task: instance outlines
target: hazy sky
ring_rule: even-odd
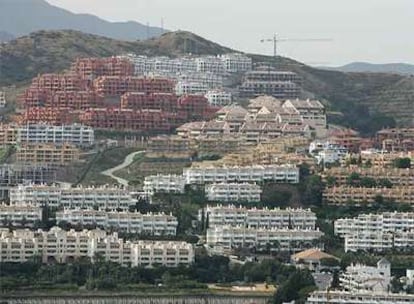
[[[414,0],[239,0],[48,0],[49,3],[80,13],[90,13],[111,21],[120,21],[133,20],[151,25],[160,26],[163,17],[165,28],[172,30],[188,30],[224,45],[244,51],[271,54],[273,49],[271,44],[260,43],[260,39],[270,37],[275,33],[282,38],[298,39],[319,38],[332,38],[333,42],[284,42],[279,44],[278,53],[310,64],[339,65],[354,61],[365,61],[377,63],[400,62],[414,63]]]

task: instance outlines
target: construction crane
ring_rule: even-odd
[[[328,42],[333,40],[329,38],[305,39],[297,39],[279,38],[275,33],[273,37],[274,38],[261,39],[260,41],[263,43],[268,42],[272,42],[273,44],[273,55],[276,59],[278,53],[277,52],[277,47],[279,42]]]

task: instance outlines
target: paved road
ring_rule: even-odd
[[[122,178],[115,176],[113,173],[117,171],[125,168],[132,164],[136,155],[144,153],[146,151],[138,151],[130,154],[126,156],[124,160],[121,164],[109,169],[102,171],[101,174],[110,177],[114,179],[120,184],[124,186],[128,186],[128,181]]]

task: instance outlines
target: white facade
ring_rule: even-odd
[[[414,303],[414,295],[402,294],[398,294],[379,292],[362,292],[354,293],[356,292],[336,291],[316,291],[311,293],[306,302],[308,304],[324,304],[328,303],[333,304],[405,304]]]
[[[17,142],[22,143],[51,143],[59,145],[67,143],[72,144],[78,147],[91,147],[94,143],[94,130],[90,127],[78,124],[55,126],[43,124],[27,124],[18,128]]]
[[[36,221],[42,221],[42,210],[39,206],[28,205],[12,206],[4,204],[0,204],[0,226],[6,226],[9,224],[16,226],[23,226],[32,227]]]
[[[176,95],[180,96],[185,95],[205,95],[208,90],[208,86],[202,83],[194,82],[180,81],[176,84],[175,89],[175,91]]]
[[[5,107],[7,103],[5,95],[5,92],[1,91],[0,92],[0,108],[4,108]]]
[[[199,57],[195,59],[195,60],[197,67],[197,71],[200,72],[209,72],[220,75],[224,74],[225,70],[225,68],[223,62],[219,57],[211,56],[205,56],[203,57]]]
[[[334,232],[341,237],[345,237],[348,235],[356,233],[376,233],[400,231],[413,230],[414,228],[414,212],[386,212],[378,214],[362,214],[355,218],[349,218],[337,219],[334,223]]]
[[[208,91],[206,95],[205,96],[207,99],[210,105],[217,106],[223,106],[230,105],[232,102],[232,94],[229,92],[224,91],[220,90],[215,90],[211,91]]]
[[[207,206],[204,211],[206,219],[208,215],[208,223],[209,227],[222,226],[241,226],[249,228],[265,228],[269,229],[278,228],[282,229],[282,228],[311,229],[315,229],[316,225],[316,215],[309,209],[281,209],[277,208],[273,209],[263,208],[264,209],[253,208],[237,207],[233,205],[226,206],[220,205],[215,206]],[[199,210],[199,219],[201,219],[203,210]]]
[[[197,168],[195,167],[184,169],[183,172],[187,184],[223,183],[224,182],[254,182],[271,181],[287,183],[299,183],[299,168],[292,165],[270,165],[268,166],[257,166],[235,167],[203,167]]]
[[[348,149],[337,144],[333,143],[329,141],[323,141],[317,140],[310,143],[309,149],[309,153],[311,153],[317,160],[318,164],[325,164],[338,162],[342,160],[346,157],[348,153]]]
[[[345,237],[345,247],[344,245],[345,252],[363,250],[363,251],[372,250],[379,252],[386,250],[397,249],[401,251],[410,251],[414,246],[414,230],[408,231],[385,232],[379,233],[363,232],[350,234]]]
[[[252,70],[252,59],[249,57],[245,55],[237,53],[229,53],[219,56],[220,60],[221,59],[224,66],[225,71],[229,73],[233,73],[244,72]]]
[[[100,228],[112,228],[118,231],[148,235],[154,235],[158,236],[169,235],[176,235],[176,231],[178,223],[176,217],[162,213],[153,213],[143,214],[136,212],[110,212],[94,210],[65,210],[56,212],[56,219],[57,223],[64,221],[73,225],[95,225]]]
[[[269,245],[273,246],[274,242],[278,242],[280,250],[287,250],[298,251],[303,250],[306,246],[311,247],[313,241],[317,240],[324,234],[318,230],[308,229],[277,229],[255,228],[224,226],[215,226],[215,227],[207,229],[207,244],[212,247],[218,246],[225,249],[229,249],[241,247],[265,247]]]
[[[58,227],[54,227],[47,231],[42,231],[16,230],[12,232],[4,231],[0,231],[0,262],[8,262],[21,263],[26,261],[35,255],[40,255],[44,263],[54,261],[61,263],[65,263],[81,257],[88,257],[92,259],[98,254],[102,256],[105,260],[125,265],[148,267],[156,265],[163,265],[169,267],[176,267],[181,264],[188,265],[194,263],[194,250],[191,244],[183,242],[161,241],[143,241],[129,242],[119,238],[117,233],[109,234],[101,230],[85,230],[78,232],[71,230],[67,232]]]
[[[260,186],[256,184],[250,183],[216,183],[214,184],[209,184],[205,186],[205,190],[206,196],[209,201],[228,202],[259,202],[261,198],[262,191]]]
[[[10,205],[23,205],[27,203],[33,204],[37,206],[47,205],[51,207],[63,207],[67,209],[92,209],[96,208],[102,210],[108,209],[113,210],[119,209],[126,210],[138,201],[132,197],[130,192],[125,189],[113,187],[77,187],[73,188],[56,185],[46,186],[48,185],[19,185],[10,189]]]
[[[391,265],[386,259],[382,259],[377,263],[377,267],[368,266],[359,264],[351,265],[347,267],[345,272],[341,274],[340,279],[340,284],[343,290],[353,292],[365,291],[378,292],[388,292],[390,288],[391,276]]]
[[[183,176],[177,175],[153,175],[149,176],[146,176],[144,182],[143,190],[146,196],[152,196],[156,193],[184,193],[185,185],[185,180]]]
[[[379,214],[362,214],[355,218],[337,219],[334,224],[334,233],[345,239],[345,251],[367,250],[371,249],[379,251],[398,247],[402,249],[414,245],[414,240],[409,240],[414,234],[414,213],[410,212],[387,212]]]

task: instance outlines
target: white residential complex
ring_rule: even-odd
[[[253,208],[237,207],[233,205],[226,206],[220,205],[215,206],[207,206],[204,211],[206,218],[208,215],[208,223],[209,227],[222,226],[235,226],[251,228],[268,228],[266,229],[278,228],[315,229],[316,221],[316,215],[309,209],[281,209],[277,208],[273,209],[263,208],[264,209]],[[201,219],[203,210],[199,210],[199,219]]]
[[[319,164],[326,164],[338,162],[342,161],[348,154],[348,149],[330,141],[325,141],[317,140],[310,143],[309,149],[309,153],[311,153],[316,159]]]
[[[176,235],[176,231],[178,223],[176,217],[162,213],[151,213],[143,214],[136,212],[125,212],[90,210],[65,210],[56,212],[56,219],[57,223],[64,222],[70,223],[72,225],[96,225],[97,227],[106,229],[111,228],[117,231],[147,235],[154,235],[158,236],[171,235]]]
[[[133,54],[129,54],[121,57],[127,57],[135,65],[135,73],[139,75],[145,75],[146,73],[160,71],[166,71],[174,73],[181,72],[190,72],[194,71],[201,72],[209,72],[217,74],[245,72],[252,69],[252,59],[242,54],[234,53],[230,53],[217,56],[190,56],[177,58],[161,57],[154,57],[138,56]]]
[[[336,220],[334,224],[334,230],[336,234],[345,239],[345,251],[367,250],[371,249],[379,251],[390,249],[394,247],[403,249],[412,246],[414,242],[411,238],[414,234],[414,213],[410,212],[387,212],[379,214],[362,214],[355,218],[346,218]]]
[[[0,226],[7,227],[10,223],[14,226],[23,226],[32,227],[36,221],[42,221],[42,209],[37,206],[28,205],[12,206],[4,204],[0,204]]]
[[[205,96],[207,99],[210,105],[217,106],[226,106],[231,104],[232,102],[232,93],[221,90],[211,90],[213,91],[208,91],[206,95]]]
[[[397,250],[411,252],[414,247],[414,229],[409,231],[403,231],[389,232],[377,233],[365,232],[350,234],[345,237],[345,244],[344,246],[345,252],[351,251],[355,252],[361,250],[366,251],[371,250],[379,252],[386,250]]]
[[[381,292],[377,293],[369,292],[362,292],[354,293],[356,292],[336,291],[314,291],[307,299],[306,304],[327,304],[325,303],[334,304],[408,304],[414,303],[414,295],[408,294],[397,294]]]
[[[78,232],[71,230],[67,232],[58,227],[54,227],[47,231],[14,230],[12,233],[5,229],[0,231],[0,262],[8,262],[21,263],[26,261],[35,255],[41,255],[43,263],[55,261],[59,263],[66,263],[82,257],[88,257],[92,259],[98,254],[102,256],[105,260],[125,265],[148,267],[156,265],[163,265],[169,267],[175,267],[179,265],[188,265],[194,263],[194,250],[191,244],[183,242],[161,241],[143,241],[129,242],[119,238],[117,233],[109,234],[101,230],[85,230]]]
[[[184,193],[185,187],[185,178],[181,175],[152,175],[150,176],[146,176],[144,182],[143,190],[146,196],[152,196],[156,193]]]
[[[271,229],[263,228],[248,228],[241,226],[234,227],[232,226],[215,226],[215,227],[207,229],[207,244],[212,247],[220,247],[226,250],[242,247],[259,247],[264,248],[267,246],[275,247],[276,241],[280,250],[297,251],[316,246],[312,243],[324,235],[319,230],[309,229],[290,229],[286,228],[282,229],[276,228]]]
[[[339,279],[341,288],[346,291],[355,292],[365,291],[376,292],[387,292],[390,290],[391,276],[391,265],[386,259],[382,259],[377,263],[377,267],[363,265],[359,264],[351,265],[347,267],[345,272],[341,274]]]
[[[242,54],[236,53],[230,53],[218,56],[220,58],[224,65],[225,71],[231,73],[235,73],[244,72],[252,70],[252,59]]]
[[[54,185],[21,185],[10,189],[10,205],[23,205],[27,203],[33,204],[37,206],[47,205],[51,207],[63,207],[66,209],[83,209],[118,210],[127,210],[132,205],[136,204],[137,199],[133,198],[131,193],[125,189],[114,187],[76,187],[72,188],[68,186]]]
[[[209,89],[206,84],[196,82],[178,81],[175,87],[175,91],[176,95],[180,96],[185,95],[205,95]]]
[[[52,143],[58,145],[66,144],[67,143],[72,144],[78,147],[91,147],[94,143],[94,130],[90,127],[78,124],[55,126],[43,124],[29,124],[18,127],[17,143]]]
[[[207,184],[205,187],[205,192],[206,196],[209,201],[226,202],[259,202],[261,199],[262,188],[258,185],[253,183],[216,183],[212,184]]]
[[[400,231],[413,230],[414,228],[414,212],[383,212],[385,213],[373,214],[362,214],[355,218],[349,218],[337,219],[334,224],[334,230],[336,234],[342,237],[346,237],[348,235],[356,233],[376,233]]]
[[[256,182],[271,181],[285,183],[299,183],[299,168],[292,165],[269,165],[267,166],[257,166],[235,167],[195,167],[184,169],[183,173],[187,184],[223,183],[224,182]]]

